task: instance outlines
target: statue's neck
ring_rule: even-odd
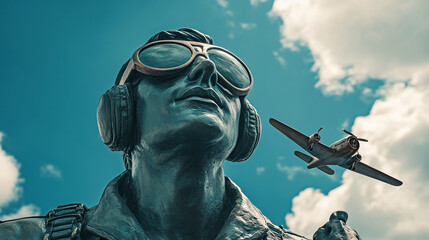
[[[131,189],[127,197],[128,203],[148,236],[151,239],[214,239],[222,227],[229,213],[228,204],[226,204],[225,183],[222,161],[198,161],[193,157],[188,158],[181,156],[174,159],[164,159],[160,161],[159,154],[156,158],[157,162],[152,161],[151,156],[144,151],[133,155],[132,173],[130,181]]]

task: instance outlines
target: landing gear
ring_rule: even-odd
[[[353,170],[351,171],[355,170],[355,168],[356,162],[353,162],[351,165],[350,170]]]

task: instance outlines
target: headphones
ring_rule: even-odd
[[[133,133],[135,116],[135,108],[131,90],[128,83],[121,85],[115,85],[104,94],[100,98],[97,110],[97,119],[99,131],[102,141],[113,151],[124,151],[124,163],[127,170],[130,165],[130,158],[125,156],[133,149],[135,142],[135,134]],[[239,133],[236,145],[232,152],[226,159],[233,162],[239,162],[247,160],[251,155],[258,144],[261,132],[261,122],[256,110],[245,97],[240,97],[241,107],[241,111],[239,123]]]

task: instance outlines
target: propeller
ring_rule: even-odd
[[[318,135],[319,133],[323,128],[323,126],[321,126],[321,127],[317,132]]]
[[[369,140],[361,138],[357,138],[354,134],[344,129],[342,129],[344,132],[350,135],[355,137],[357,140],[365,142],[369,142],[367,141]]]

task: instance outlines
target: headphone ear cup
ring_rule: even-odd
[[[241,110],[239,126],[239,132],[238,139],[236,145],[234,149],[228,157],[227,160],[234,162],[239,162],[247,160],[251,155],[255,149],[259,141],[261,133],[261,121],[259,116],[255,108],[251,105],[247,99],[241,98]]]
[[[113,151],[126,151],[132,144],[133,139],[132,130],[134,119],[134,104],[127,84],[124,85],[118,85],[114,86],[101,96],[97,110],[97,121],[100,135],[103,142]]]

